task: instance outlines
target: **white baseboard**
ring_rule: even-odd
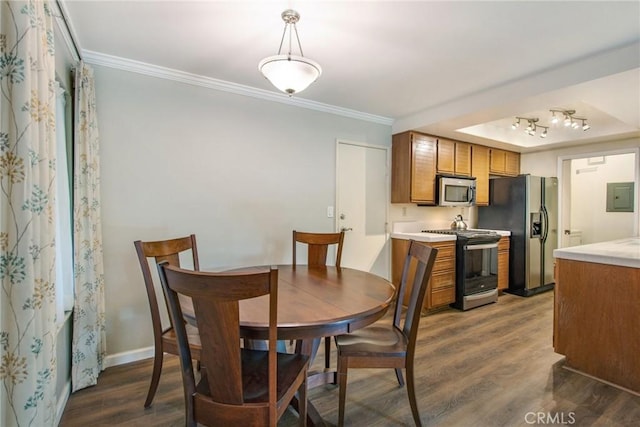
[[[150,347],[142,348],[130,351],[119,353],[114,354],[106,356],[104,360],[104,369],[111,367],[146,359],[154,357],[154,347],[152,346]]]
[[[58,426],[60,423],[65,408],[71,392],[71,383],[70,379],[66,383],[62,390],[61,394],[58,398],[56,409],[56,421],[55,425]]]

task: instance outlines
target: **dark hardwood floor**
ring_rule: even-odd
[[[563,368],[563,357],[553,352],[552,343],[553,291],[527,298],[506,294],[500,297],[499,302],[465,312],[448,309],[423,317],[420,325],[419,348],[416,362],[418,402],[424,426],[491,426],[570,425],[581,426],[640,426],[640,397]],[[182,387],[177,356],[166,355],[159,388],[152,407],[145,410],[143,405],[151,372],[151,359],[104,370],[96,386],[74,393],[69,399],[60,426],[184,426]],[[405,388],[399,388],[393,370],[349,370],[345,424],[353,426],[400,426],[413,424]],[[311,390],[310,399],[329,425],[335,425],[337,418],[338,387],[328,385]],[[283,416],[279,426],[297,426],[297,415],[292,410]],[[325,358],[320,352],[314,363],[320,368]]]

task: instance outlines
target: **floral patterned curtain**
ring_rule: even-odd
[[[0,297],[0,426],[54,426],[56,421],[56,371],[55,238],[55,220],[54,216],[56,151],[55,118],[55,69],[52,18],[48,3],[44,1],[1,1],[0,7]]]
[[[72,391],[96,384],[98,375],[103,369],[103,361],[106,353],[103,256],[102,248],[99,149],[93,70],[82,61],[76,71],[76,106],[74,148],[74,259],[75,297],[73,319],[72,364]]]

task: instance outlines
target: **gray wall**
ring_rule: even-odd
[[[152,337],[148,303],[133,245],[134,240],[159,240],[192,234],[197,234],[201,268],[217,268],[247,265],[289,263],[291,258],[291,230],[295,228],[320,231],[334,231],[334,219],[326,216],[326,207],[335,205],[335,163],[336,138],[390,147],[392,127],[336,115],[204,88],[95,65],[97,108],[101,141],[102,209],[104,244],[108,365],[151,355]]]

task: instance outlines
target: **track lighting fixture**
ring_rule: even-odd
[[[542,130],[540,137],[545,139],[547,136],[548,127],[546,126],[538,125],[539,118],[515,117],[516,121],[512,125],[512,129],[516,129],[519,125],[521,120],[527,122],[527,125],[524,131],[527,134],[531,136],[535,136],[538,130]]]
[[[577,129],[582,128],[583,131],[589,130],[591,127],[586,122],[588,118],[578,117],[575,116],[576,112],[575,110],[553,109],[549,109],[552,114],[552,116],[550,121],[553,125],[559,123],[559,116],[563,116],[563,122],[564,126],[568,128]]]
[[[550,109],[552,115],[549,121],[551,126],[558,125],[561,120],[565,127],[571,129],[581,129],[585,131],[589,130],[591,127],[587,122],[587,118],[575,116],[576,110]],[[526,122],[527,125],[524,131],[527,134],[531,136],[535,136],[536,132],[540,131],[539,136],[545,139],[548,135],[549,126],[545,126],[538,124],[539,120],[537,117],[531,118],[517,116],[511,126],[515,131],[520,125],[521,121]]]

